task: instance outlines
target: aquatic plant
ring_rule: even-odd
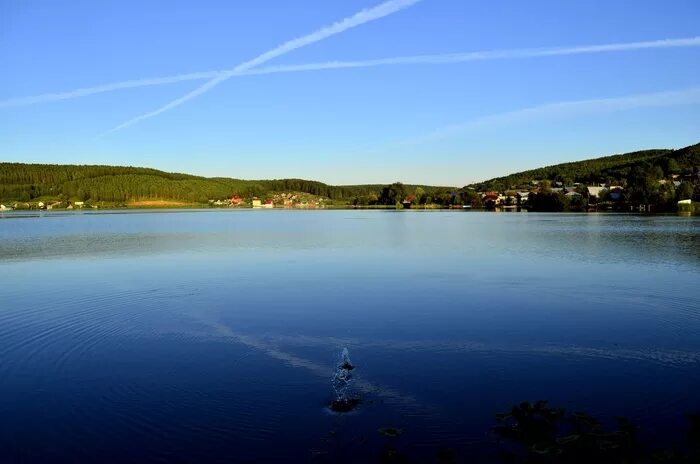
[[[673,451],[651,452],[637,440],[638,428],[627,419],[622,417],[615,417],[615,429],[610,430],[592,416],[578,411],[567,415],[564,409],[547,407],[547,401],[537,401],[536,403],[524,402],[511,408],[511,412],[496,415],[498,421],[504,424],[493,429],[499,440],[511,446],[502,453],[502,462],[515,463],[602,463],[618,464],[635,463],[683,463],[700,462],[700,413],[688,416],[690,423],[688,438],[690,447],[687,451]]]
[[[383,427],[378,429],[378,432],[387,437],[394,438],[398,437],[399,436],[403,433],[403,429],[391,427]]]

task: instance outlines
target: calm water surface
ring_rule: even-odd
[[[117,214],[44,214],[38,218],[6,213],[0,220],[0,463],[93,462],[366,462],[386,444],[377,429],[388,425],[405,429],[396,445],[414,456],[425,457],[446,446],[465,456],[486,456],[495,414],[522,400],[548,399],[552,405],[584,410],[605,419],[625,414],[642,426],[642,434],[663,444],[673,430],[682,430],[684,413],[700,409],[700,217],[360,211],[184,211]],[[334,363],[342,347],[349,347],[364,404],[354,413],[338,416],[327,412]]]

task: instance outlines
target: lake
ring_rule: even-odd
[[[585,411],[606,421],[622,414],[640,425],[642,437],[664,446],[686,430],[684,414],[700,409],[700,217],[575,214],[391,211],[180,210],[160,211],[5,214],[0,219],[0,463],[131,462],[371,462],[389,441],[376,430],[385,426],[404,429],[393,444],[419,461],[450,447],[461,459],[489,460],[497,414],[524,400],[549,399],[550,405]],[[355,369],[354,391],[364,402],[350,414],[333,414],[325,407],[333,397],[331,378],[342,348],[347,347]]]

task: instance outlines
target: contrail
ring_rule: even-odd
[[[418,3],[421,0],[390,0],[372,8],[363,10],[351,16],[333,24],[322,28],[308,35],[293,39],[250,60],[240,64],[231,70],[215,77],[193,91],[175,100],[156,110],[136,117],[111,129],[108,133],[125,128],[142,120],[150,118],[180,105],[193,98],[205,93],[239,73],[247,71],[272,59],[308,45],[315,43],[354,27],[382,18]]]
[[[538,117],[548,117],[555,116],[560,117],[584,114],[612,112],[647,107],[658,107],[700,104],[700,87],[695,87],[682,90],[670,91],[633,95],[629,96],[555,102],[483,117],[477,118],[467,122],[448,126],[435,130],[424,136],[406,141],[410,143],[418,143],[446,137],[451,135],[469,130],[478,129],[495,125],[502,125],[525,120],[531,120]]]
[[[517,59],[584,54],[629,51],[647,49],[693,47],[700,46],[700,36],[697,37],[636,42],[566,47],[494,50],[446,54],[422,55],[385,58],[355,61],[334,61],[293,65],[284,65],[252,69],[242,72],[237,72],[231,76],[238,76],[353,68],[414,64],[443,64],[504,59]],[[234,72],[233,68],[228,70],[208,71],[153,78],[131,80],[63,92],[21,97],[0,101],[0,107],[24,106],[39,103],[77,98],[110,91],[198,80],[210,79]]]
[[[210,71],[162,77],[130,80],[90,87],[82,88],[70,91],[51,93],[33,96],[21,97],[0,101],[0,107],[26,106],[39,103],[77,98],[107,92],[125,89],[168,84],[173,83],[194,80],[211,79],[223,71]]]

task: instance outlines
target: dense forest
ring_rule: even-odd
[[[262,180],[244,180],[218,177],[209,178],[177,173],[170,173],[148,168],[89,165],[62,165],[7,163],[0,163],[0,200],[7,202],[14,201],[25,202],[42,198],[86,201],[124,202],[149,199],[174,200],[186,202],[205,203],[209,200],[223,199],[238,195],[248,198],[256,196],[263,197],[273,192],[300,192],[340,201],[351,202],[357,198],[378,198],[384,185],[333,186],[316,181],[298,179]],[[412,191],[420,187],[427,191],[435,191],[437,187],[423,186],[405,186]]]

